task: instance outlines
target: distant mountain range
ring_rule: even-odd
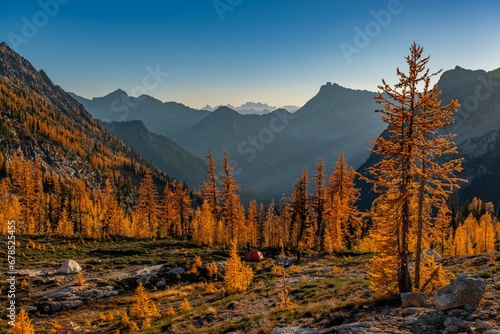
[[[235,107],[229,104],[224,106],[234,110],[241,114],[252,114],[261,115],[269,113],[278,109],[286,109],[287,111],[292,113],[301,108],[299,107],[290,105],[284,106],[280,108],[263,103],[257,102],[247,102],[242,105],[238,107]],[[220,105],[214,108],[208,105],[207,105],[201,110],[213,111],[224,105]]]
[[[158,134],[165,135],[171,139],[175,139],[196,124],[202,119],[210,114],[210,111],[199,110],[191,108],[179,103],[173,102],[162,102],[154,98],[147,95],[143,95],[139,97],[130,97],[122,90],[117,90],[103,97],[99,97],[89,100],[70,93],[76,100],[83,104],[88,111],[95,118],[105,122],[117,122],[133,120],[141,120],[147,127],[151,131]]]
[[[220,107],[214,111],[197,110],[172,102],[164,103],[148,96],[130,97],[123,91],[116,91],[104,97],[87,99],[73,95],[95,117],[104,121],[118,121],[141,120],[149,130],[171,139],[197,157],[204,158],[209,149],[219,162],[225,149],[228,153],[233,163],[235,176],[245,190],[261,198],[279,197],[284,193],[289,192],[295,179],[299,177],[302,169],[306,168],[312,173],[318,158],[322,156],[330,172],[341,151],[343,151],[349,164],[357,167],[367,159],[369,142],[374,136],[384,130],[384,126],[378,114],[373,113],[377,105],[373,102],[374,92],[348,89],[335,84],[328,83],[319,89],[319,93],[293,114],[281,108],[262,115],[243,115],[228,107]]]

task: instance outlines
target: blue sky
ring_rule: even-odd
[[[143,91],[163,101],[175,101],[199,108],[205,105],[233,104],[238,105],[248,101],[259,101],[278,106],[290,104],[300,106],[317,93],[321,84],[330,81],[348,87],[375,91],[382,78],[394,83],[396,66],[404,67],[404,59],[413,40],[422,45],[431,56],[430,69],[450,69],[458,65],[466,68],[491,70],[500,67],[500,2],[496,0],[478,1],[377,0],[373,1],[224,0],[101,1],[93,0],[2,0],[0,4],[0,38],[33,63],[35,67],[44,69],[56,84],[85,97],[101,96],[120,88],[130,93]],[[162,73],[155,78],[149,73],[156,70]]]

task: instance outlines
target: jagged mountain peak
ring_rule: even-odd
[[[105,98],[115,98],[125,96],[125,97],[129,97],[129,96],[125,91],[121,89],[118,89],[102,97],[94,97],[94,99]]]
[[[330,113],[333,111],[348,112],[350,113],[354,110],[360,109],[356,105],[360,106],[361,104],[365,110],[368,103],[375,110],[372,99],[376,93],[364,90],[355,90],[341,86],[335,83],[328,82],[324,85],[322,85],[318,93],[312,98],[301,108],[295,113],[300,114],[307,114],[311,115],[316,114]]]
[[[372,93],[372,92],[365,90],[354,89],[342,86],[337,83],[327,82],[327,83],[321,86],[319,92],[320,93],[324,94],[341,93],[350,91],[355,92],[367,92]]]
[[[223,114],[230,115],[239,115],[237,111],[226,106],[221,106],[214,110],[214,112],[212,113],[221,115]]]
[[[270,115],[274,115],[286,113],[287,114],[293,114],[290,111],[285,108],[278,108],[268,114]]]
[[[476,70],[466,69],[459,66],[455,66],[455,68],[443,72],[439,79],[440,84],[441,83],[449,81],[456,81],[458,80],[462,82],[466,80],[479,76],[477,75],[483,75],[487,73],[483,70]]]

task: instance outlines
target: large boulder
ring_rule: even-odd
[[[477,276],[467,276],[461,273],[457,278],[448,285],[438,290],[434,298],[434,303],[437,308],[441,310],[446,310],[456,308],[460,308],[469,305],[477,306],[485,292],[485,282]]]

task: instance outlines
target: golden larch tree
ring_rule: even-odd
[[[21,309],[17,316],[16,317],[15,324],[13,328],[13,333],[16,334],[34,334],[34,327],[30,320],[26,311],[22,308]]]
[[[453,189],[457,187],[457,179],[453,174],[461,169],[461,160],[457,159],[438,163],[437,158],[453,153],[457,150],[451,139],[453,135],[441,135],[439,131],[453,123],[453,115],[459,105],[456,100],[445,106],[441,106],[438,98],[440,93],[436,86],[431,86],[430,80],[441,71],[432,74],[426,67],[430,57],[423,58],[423,48],[415,43],[410,46],[410,55],[406,57],[408,74],[397,69],[399,81],[393,88],[383,80],[379,93],[374,101],[384,106],[378,112],[382,113],[382,120],[388,125],[385,135],[376,138],[372,152],[380,156],[381,160],[368,169],[372,177],[369,181],[373,186],[374,191],[381,194],[376,201],[392,201],[388,207],[399,209],[395,217],[398,226],[396,238],[398,239],[398,286],[401,293],[412,291],[413,286],[409,269],[410,257],[410,234],[412,222],[412,199],[417,195],[417,252],[420,251],[423,229],[423,202],[426,195],[434,206],[439,207]],[[417,256],[415,275],[415,283],[418,288],[420,279],[419,256]]]
[[[193,210],[191,205],[192,201],[188,188],[186,188],[182,182],[177,182],[175,186],[174,197],[174,213],[176,214],[176,218],[174,220],[176,226],[175,230],[181,232],[176,236],[186,238],[189,232],[191,217],[192,219]]]
[[[156,187],[154,183],[152,174],[150,170],[147,170],[140,186],[139,191],[138,203],[136,209],[137,229],[137,237],[142,238],[149,238],[157,236],[159,223],[159,215],[157,199],[158,196]]]
[[[163,197],[161,201],[160,208],[159,216],[160,220],[158,231],[160,237],[172,236],[176,236],[180,235],[180,228],[178,232],[175,228],[175,217],[178,215],[175,211],[174,199],[174,195],[171,189],[169,184],[167,183],[164,188],[163,193]]]
[[[194,216],[193,223],[193,231],[192,240],[196,245],[210,246],[214,244],[215,231],[216,227],[211,208],[207,200],[204,200],[202,207],[197,209]]]
[[[236,192],[241,188],[236,182],[233,177],[229,159],[226,151],[224,151],[224,158],[222,163],[222,167],[224,178],[222,181],[222,218],[227,235],[230,240],[235,240],[239,245],[241,242],[239,233],[242,229],[240,225],[244,224],[244,221],[241,221],[241,207],[239,195]]]
[[[276,223],[275,204],[274,200],[271,200],[270,204],[269,204],[265,219],[263,233],[263,247],[276,247],[275,228]]]
[[[110,178],[106,179],[101,202],[102,202],[101,229],[101,237],[108,237],[111,235],[120,235],[121,230],[122,218],[122,211],[118,202],[116,190],[115,186]]]
[[[212,210],[212,214],[215,221],[219,220],[221,218],[220,215],[221,208],[220,203],[220,190],[218,186],[218,179],[216,171],[216,164],[214,160],[211,152],[209,151],[206,157],[207,161],[207,172],[208,180],[202,185],[201,192],[201,196],[206,200],[207,200]]]
[[[308,178],[306,169],[304,169],[299,180],[295,181],[291,202],[292,210],[290,236],[291,241],[296,248],[304,247],[304,245],[311,245],[311,239],[314,241],[315,234],[312,232],[314,231],[310,217],[310,210],[308,188]]]
[[[255,199],[252,199],[248,205],[246,221],[247,241],[251,247],[257,246],[258,242],[258,234],[257,211],[257,203]]]
[[[464,228],[464,224],[461,224],[455,229],[453,242],[451,250],[451,255],[455,256],[460,255],[470,255],[473,251],[472,246],[472,242],[470,236],[470,234],[466,232],[466,228]]]
[[[477,235],[476,252],[479,253],[490,253],[495,251],[495,229],[492,217],[490,213],[484,213],[481,217],[479,223],[479,227]]]
[[[354,179],[356,174],[353,168],[348,166],[345,160],[344,153],[341,152],[335,166],[334,171],[330,177],[328,187],[326,191],[326,217],[329,236],[333,246],[333,250],[337,251],[345,247],[351,250],[361,237],[362,227],[362,221],[358,210],[356,204],[359,198],[359,188],[356,187]]]
[[[391,198],[385,201],[376,201],[372,210],[372,221],[373,225],[371,229],[369,238],[371,246],[378,254],[372,258],[367,266],[369,270],[370,282],[370,289],[376,298],[392,298],[398,295],[399,290],[398,279],[398,267],[399,263],[398,259],[400,246],[399,233],[401,226],[397,222],[396,217],[399,212],[396,208],[390,206]],[[394,194],[387,193],[381,196],[395,196]]]
[[[312,203],[313,209],[315,213],[316,223],[316,240],[318,250],[321,252],[325,251],[325,221],[324,217],[325,213],[326,203],[325,180],[326,180],[325,169],[325,165],[322,158],[320,157],[317,162],[315,175],[313,176],[314,193],[312,196]]]
[[[439,210],[435,218],[431,233],[431,237],[433,248],[437,250],[439,254],[443,255],[449,252],[451,246],[453,231],[451,224],[451,212],[445,204]]]
[[[150,298],[141,281],[135,291],[134,298],[134,303],[130,311],[131,316],[136,319],[142,319],[159,317],[159,313],[156,305]]]
[[[237,245],[236,241],[232,241],[231,244],[230,254],[230,258],[226,262],[226,267],[224,277],[224,281],[226,284],[228,293],[238,293],[246,291],[249,287],[253,278],[254,273],[250,267],[242,263],[240,258],[237,253]]]

